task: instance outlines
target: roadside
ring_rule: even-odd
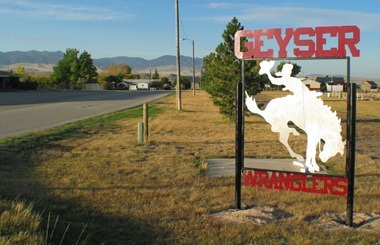
[[[11,136],[19,135],[30,132],[42,130],[50,128],[67,123],[126,109],[135,107],[158,99],[167,96],[171,92],[163,91],[141,91],[125,92],[113,91],[91,92],[74,92],[70,91],[64,92],[51,92],[29,91],[27,92],[10,92],[2,93],[0,97],[0,138]]]

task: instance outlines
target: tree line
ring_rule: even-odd
[[[63,58],[53,67],[52,75],[48,76],[30,76],[26,73],[25,68],[19,65],[16,70],[11,72],[11,88],[28,89],[37,89],[37,87],[44,89],[54,88],[65,89],[81,89],[85,83],[95,83],[97,82],[102,85],[104,89],[116,89],[118,84],[122,82],[125,79],[141,79],[141,75],[133,73],[131,67],[125,64],[120,64],[116,65],[112,64],[107,68],[102,70],[99,74],[91,56],[87,51],[81,52],[77,49],[70,48],[65,51]],[[175,86],[175,82],[173,83],[166,77],[161,78],[156,68],[154,74],[150,77],[154,80],[151,87],[157,89],[173,89]],[[186,77],[181,77],[180,80],[183,89],[189,89],[191,85],[190,79]],[[20,76],[23,83],[18,83]]]

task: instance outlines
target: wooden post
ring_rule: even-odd
[[[144,133],[144,143],[147,143],[148,141],[149,134],[148,119],[148,105],[149,104],[145,103],[143,105],[143,121],[144,131],[143,129]]]
[[[143,143],[143,122],[138,122],[138,129],[137,142],[139,145]]]

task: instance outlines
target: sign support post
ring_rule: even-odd
[[[356,130],[356,84],[352,82],[348,88],[348,105],[349,107],[347,113],[347,140],[346,163],[346,176],[348,180],[347,198],[346,221],[346,225],[353,227],[353,217],[354,195],[354,187],[355,165],[355,150],[356,144],[355,146]]]
[[[235,157],[236,157],[235,162],[235,199],[236,209],[241,209],[241,182],[242,170],[244,166],[244,103],[245,105],[244,98],[244,78],[245,74],[244,71],[245,67],[244,60],[242,60],[242,75],[241,82],[237,82],[236,93],[236,144],[235,148],[236,152]]]

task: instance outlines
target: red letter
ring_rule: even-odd
[[[281,37],[281,29],[279,28],[275,28],[277,29],[273,29],[273,32],[276,40],[279,46],[279,48],[278,57],[282,58],[287,57],[287,49],[286,51],[287,45],[288,45],[291,38],[292,37],[294,32],[292,28],[287,28],[285,33],[286,33],[284,38]]]
[[[303,191],[304,185],[304,183],[303,182],[306,182],[306,178],[305,177],[305,181],[303,180],[303,176],[298,174],[293,174],[290,176],[291,182],[290,190],[293,191]]]
[[[346,44],[349,48],[351,53],[353,57],[359,57],[360,55],[360,50],[357,49],[355,45],[360,41],[360,29],[356,26],[342,26],[340,27],[339,28],[339,42],[338,47],[339,45],[339,52],[344,52],[340,50],[344,50],[345,55],[346,53],[345,46]],[[350,38],[346,37],[346,33],[347,35],[348,33],[352,33],[352,38]]]
[[[343,196],[347,195],[347,189],[348,179],[344,178],[333,178],[332,180],[331,178],[332,185],[330,191],[331,194],[334,195]],[[343,182],[342,184],[338,184],[341,182]]]
[[[327,194],[328,194],[327,187],[326,185],[321,186],[321,183],[324,183],[324,177],[318,176],[312,176],[312,181],[314,193]]]
[[[264,44],[260,37],[263,36],[267,36],[269,40],[270,39],[273,39],[273,32],[270,28],[269,30],[263,29],[265,30],[255,30],[253,36],[254,34],[254,57],[259,58],[272,58],[273,56],[273,49],[269,49],[266,51],[261,51],[261,48],[263,45]]]
[[[282,187],[285,186],[285,189],[288,190],[291,188],[292,184],[292,180],[290,176],[291,176],[291,174],[281,173],[280,171],[279,176],[280,180],[280,184]]]
[[[316,49],[315,56],[318,57],[336,57],[345,56],[345,50],[342,54],[342,50],[337,48],[332,48],[329,50],[325,50],[323,46],[326,44],[326,39],[323,34],[330,34],[331,37],[337,37],[338,35],[338,27],[317,27],[315,28],[316,36]]]
[[[251,42],[245,42],[245,46],[244,48],[248,49],[245,51],[241,51],[241,38],[252,38],[253,36],[252,32],[248,30],[240,30],[236,32],[234,38],[235,43],[234,52],[236,57],[240,59],[252,58],[254,50],[253,49],[253,43]]]
[[[256,186],[256,174],[254,178],[252,175],[252,171],[249,171],[245,170],[244,173],[244,185],[247,186],[248,186],[250,182],[252,187]]]
[[[279,178],[276,173],[277,172],[272,172],[272,174],[270,180],[270,188],[275,189],[281,190],[283,189],[283,185],[282,187],[280,180],[279,182]],[[281,174],[280,172],[279,174]]]
[[[264,187],[267,187],[269,178],[269,176],[268,172],[260,171],[256,170],[255,173],[256,173],[258,177],[258,181],[257,183],[258,187],[263,187],[264,184]]]
[[[301,50],[300,48],[296,48],[294,49],[294,53],[296,57],[312,57],[314,54],[315,49],[315,45],[314,41],[310,39],[308,40],[301,40],[301,35],[315,36],[315,31],[311,28],[299,28],[295,30],[294,35],[294,44],[297,46],[305,46],[309,48],[305,50]]]

